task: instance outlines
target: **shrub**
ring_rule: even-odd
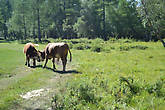
[[[103,51],[103,47],[104,41],[101,39],[98,38],[93,40],[91,46],[92,44],[91,49],[91,51],[98,52],[99,52]]]
[[[114,38],[110,38],[108,41],[108,42],[113,43],[132,43],[136,41],[133,39],[124,38],[118,39]]]
[[[95,38],[97,39],[93,39],[91,43],[94,44],[99,44],[104,43],[104,40],[99,38]]]
[[[42,43],[46,43],[46,44],[51,42],[51,41],[47,39],[43,39],[42,42]]]
[[[90,49],[92,47],[90,45],[82,43],[77,43],[79,44],[75,44],[74,43],[73,48],[79,50]]]
[[[139,84],[138,80],[135,80],[131,77],[120,77],[119,80],[114,81],[116,82],[111,86],[109,86],[109,79],[98,74],[98,77],[97,75],[91,78],[87,77],[87,76],[72,82],[72,83],[67,84],[67,88],[65,91],[65,93],[57,94],[53,97],[52,102],[52,108],[57,110],[62,109],[129,109],[133,107],[133,105],[137,104],[137,108],[139,109],[138,105],[144,105],[143,109],[151,106],[146,104],[148,104],[148,101],[142,99],[149,98],[150,94],[154,94],[158,97],[164,97],[164,80],[161,79],[153,84],[145,86],[147,85]],[[148,90],[149,94],[145,94]]]
[[[21,40],[17,42],[20,42],[18,43],[25,44],[33,41],[31,40]]]
[[[113,43],[114,43],[118,40],[115,38],[110,38],[108,41],[108,42]]]
[[[132,49],[137,49],[144,50],[148,48],[147,46],[139,45],[121,45],[120,47],[119,45],[119,50],[122,51],[128,51]]]
[[[134,81],[133,78],[129,77],[130,78],[120,77],[120,84],[124,84],[124,87],[126,85],[129,89],[132,95],[135,94],[139,93],[140,91],[140,87],[138,86],[139,85],[133,82]]]
[[[92,51],[97,52],[101,52],[103,50],[103,46],[102,48],[99,44],[94,44],[96,45],[92,45],[91,50]]]
[[[91,42],[92,41],[86,38],[81,38],[79,39],[71,39],[70,42],[72,42],[74,44],[82,43],[85,44],[90,44]]]
[[[150,94],[155,94],[155,96],[160,97],[165,97],[165,92],[164,94],[165,90],[164,88],[165,84],[165,82],[162,78],[161,80],[159,80],[153,84],[147,84],[145,88],[146,91]]]
[[[130,47],[128,46],[121,46],[119,47],[120,51],[126,51],[130,50]]]
[[[84,50],[85,49],[84,44],[80,43],[76,44],[74,44],[73,48],[79,50]]]
[[[59,110],[60,109],[70,109],[74,108],[77,109],[81,109],[79,108],[85,105],[98,103],[96,102],[100,101],[100,98],[96,96],[95,89],[94,87],[86,83],[79,83],[81,84],[77,85],[74,84],[67,89],[67,93],[64,96],[60,95],[55,95],[52,100],[52,108],[55,109]]]

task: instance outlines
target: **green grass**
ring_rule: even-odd
[[[23,51],[23,48],[18,47],[18,45],[16,44],[11,44],[13,45],[6,43],[0,43],[0,62],[1,60],[0,65],[0,78],[4,76],[9,74],[13,74],[13,70],[21,65],[23,60],[23,53],[22,55]],[[21,52],[18,51],[22,50]]]
[[[22,94],[28,91],[30,91],[34,89],[37,89],[48,83],[46,81],[54,74],[53,72],[45,69],[44,70],[41,68],[34,68],[36,69],[26,67],[24,64],[25,64],[25,60],[23,52],[23,48],[24,46],[23,44],[11,43],[12,44],[6,43],[0,43],[0,81],[7,81],[2,83],[5,84],[0,86],[0,110],[2,109],[3,110],[11,108],[15,108],[20,106],[19,104],[22,100],[20,96],[20,94]],[[51,67],[51,64],[50,63],[47,65]],[[11,78],[14,78],[14,80],[9,79]],[[39,47],[42,48],[42,47],[43,46]]]
[[[64,86],[58,86],[59,91],[58,93],[54,92],[55,95],[51,101],[53,102],[52,105],[54,109],[80,109],[84,110],[89,109],[127,109],[132,109],[141,110],[146,109],[150,110],[152,109],[161,110],[165,109],[165,79],[164,75],[165,71],[165,50],[160,42],[144,42],[136,41],[129,39],[111,39],[105,42],[103,40],[97,39],[92,40],[84,39],[63,40],[61,39],[47,39],[52,42],[59,41],[64,41],[70,44],[73,59],[71,69],[76,69],[80,74],[73,74],[67,81],[63,81],[60,83],[64,83]],[[23,101],[19,95],[28,91],[42,87],[46,85],[48,80],[55,74],[59,74],[46,69],[38,68],[28,68],[24,66],[23,44],[19,44],[15,42],[13,43],[0,43],[0,80],[7,78],[11,75],[11,77],[20,74],[24,74],[24,76],[18,79],[3,89],[0,89],[0,109],[6,109],[15,108],[15,106],[22,106],[18,104]],[[42,51],[46,44],[41,44],[37,48]],[[47,66],[52,67],[51,61],[49,61]],[[59,68],[57,64],[57,68]]]
[[[165,66],[165,51],[163,47],[160,42],[154,43],[156,42],[135,42],[133,41],[127,42],[123,41],[109,42],[111,41],[98,43],[95,45],[101,45],[102,51],[100,52],[91,52],[94,50],[82,50],[74,51],[73,55],[73,59],[75,59],[77,64],[77,70],[83,74],[74,75],[75,78],[70,81],[66,86],[66,92],[61,94],[65,94],[65,96],[58,95],[53,98],[56,103],[54,107],[56,109],[101,109],[132,109],[130,108],[139,109],[165,109],[165,102],[164,104],[165,97],[165,79],[164,75],[165,69],[164,64]],[[124,81],[123,83],[121,80],[122,77],[130,82],[130,86]],[[152,92],[149,91],[150,88]]]

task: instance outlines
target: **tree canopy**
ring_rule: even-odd
[[[153,40],[160,39],[164,38],[165,30],[165,0],[34,0],[0,0],[0,37],[3,37],[5,39],[15,39],[38,38],[40,42],[42,38],[67,38],[67,39],[84,37],[89,38],[101,38],[105,40],[109,39],[110,37],[123,38],[131,38],[149,41],[149,40]]]

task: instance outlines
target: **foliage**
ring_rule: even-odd
[[[30,68],[24,67],[24,56],[22,52],[23,44],[19,44],[14,41],[10,41],[10,43],[0,43],[0,60],[4,62],[0,62],[0,81],[7,85],[5,89],[0,89],[0,109],[21,109],[20,107],[25,107],[25,105],[21,103],[23,101],[19,95],[31,90],[40,88],[40,87],[50,87],[50,82],[48,81],[57,80],[58,74],[60,79],[57,87],[54,82],[52,87],[55,87],[54,93],[54,97],[50,100],[52,109],[164,109],[165,86],[164,75],[165,68],[164,67],[165,63],[164,52],[164,48],[160,46],[160,42],[144,42],[136,41],[132,39],[117,39],[119,40],[113,38],[107,41],[103,41],[102,39],[74,39],[70,40],[56,39],[48,39],[48,41],[53,42],[66,42],[71,44],[73,48],[71,51],[73,56],[73,61],[71,67],[72,69],[78,71],[83,74],[69,74],[70,70],[65,73],[62,74],[54,72],[48,69],[36,68]],[[73,49],[76,44],[91,45],[90,49],[79,50]],[[91,51],[92,47],[95,43],[101,45],[103,49],[99,53]],[[37,49],[41,50],[45,47],[47,43],[39,44],[40,45]],[[126,46],[131,49],[121,51],[119,47],[123,47]],[[13,79],[14,82],[6,83],[9,80],[4,81],[6,78]],[[50,105],[46,105],[47,109],[50,109]],[[68,69],[70,69],[70,63],[66,65],[69,65]],[[31,43],[35,40],[30,39]],[[22,77],[17,77],[18,75],[22,75]],[[52,63],[48,63],[50,67]],[[63,78],[66,76],[68,79]],[[48,84],[47,86],[44,84]]]
[[[165,10],[165,6],[164,8],[165,2],[162,0],[140,0],[140,4],[141,4],[139,7],[139,14],[140,12],[139,16],[141,16],[143,23],[146,33],[147,36],[145,37],[149,37],[146,39],[151,40],[152,38],[153,37],[157,37],[154,39],[160,39],[162,36],[164,32],[164,23],[163,23],[165,19],[165,12],[164,14]]]
[[[0,55],[0,60],[4,62],[0,62],[0,80],[1,84],[0,89],[0,108],[1,110],[14,109],[20,109],[20,105],[22,100],[20,96],[20,95],[25,93],[34,89],[37,89],[44,84],[46,84],[46,83],[45,79],[50,78],[51,75],[54,75],[49,71],[47,71],[42,69],[36,68],[35,70],[31,68],[28,68],[24,66],[24,60],[23,47],[24,45],[16,43],[17,42],[14,42],[10,43],[0,43],[0,50],[1,54]]]
[[[8,37],[8,31],[7,22],[11,16],[12,11],[12,7],[10,1],[8,0],[1,0],[0,3],[0,35],[3,31],[4,40],[5,39]],[[1,38],[1,34],[0,36]]]
[[[97,40],[92,40],[91,44],[96,43],[96,42],[100,44],[102,43],[103,51],[98,53],[94,52],[77,50],[78,53],[74,53],[74,56],[77,62],[78,67],[78,71],[82,71],[82,74],[76,74],[73,79],[69,80],[65,86],[65,90],[60,94],[56,94],[52,99],[52,108],[55,109],[157,109],[164,108],[164,87],[165,85],[163,73],[164,73],[164,62],[157,59],[164,59],[164,57],[161,57],[163,53],[158,55],[157,52],[163,49],[158,43],[154,43],[136,42],[130,39],[121,39],[117,40],[113,39],[105,42],[100,39],[95,39]],[[110,45],[115,47],[108,52],[103,49],[108,48]],[[129,49],[120,50],[120,47],[123,47],[127,45]]]
[[[67,87],[66,91],[64,96],[56,94],[52,99],[52,108],[55,109],[82,109],[88,109],[86,108],[95,109],[130,109],[132,104],[133,106],[136,102],[136,104],[139,105],[142,103],[148,103],[146,102],[142,102],[144,101],[143,99],[139,100],[139,99],[139,97],[143,97],[147,98],[151,94],[149,90],[152,90],[152,85],[140,85],[139,81],[134,81],[134,79],[130,77],[126,78],[127,77],[120,77],[113,85],[109,86],[108,83],[109,83],[108,79],[105,79],[101,77],[96,77],[100,75],[95,75],[95,78],[90,78],[87,82],[87,76],[83,79],[82,77],[80,81],[75,81],[68,86]],[[161,80],[156,82],[156,87],[154,90],[153,95],[155,92],[154,98],[161,99],[159,100],[163,101],[164,93],[164,89],[163,87],[165,83]],[[145,108],[150,107],[150,105],[146,105],[142,107]],[[136,106],[136,105],[133,107],[140,108],[140,106]],[[134,100],[138,100],[141,102],[138,102]],[[145,95],[142,94],[146,93],[145,94]]]
[[[64,39],[81,38],[91,38],[89,39],[97,38],[101,38],[105,40],[112,38],[130,38],[149,41],[150,40],[158,40],[159,38],[163,38],[165,26],[164,22],[165,18],[164,14],[165,10],[163,0],[68,0],[34,0],[0,0],[0,37],[4,37],[6,39],[15,39],[38,38],[39,41],[46,38],[60,38]]]
[[[107,8],[107,11],[108,15],[107,19],[109,26],[109,27],[112,31],[112,33],[111,35],[118,38],[124,37],[131,38],[142,39],[143,30],[143,26],[142,26],[140,18],[138,16],[137,9],[136,11],[137,1],[133,0],[127,1],[129,0],[119,0],[114,2],[113,5],[109,5],[110,8]],[[117,33],[117,37],[116,35]]]

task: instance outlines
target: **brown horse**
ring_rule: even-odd
[[[47,58],[46,59],[44,67],[45,68],[49,58],[50,60],[52,57],[53,69],[57,69],[55,67],[55,58],[61,59],[59,58],[61,58],[63,65],[63,71],[65,71],[65,69],[67,61],[67,55],[69,50],[70,56],[70,62],[72,59],[72,57],[68,44],[64,43],[49,43],[46,47],[44,51],[41,53],[42,59],[43,59]]]
[[[26,45],[25,43],[24,49],[24,53],[26,56],[26,61],[25,65],[29,65],[27,66],[30,67],[30,62],[29,64],[31,58],[32,60],[33,58],[33,65],[35,68],[36,64],[36,59],[39,63],[40,61],[40,52],[35,49],[35,46],[40,46],[38,44],[28,43]]]

